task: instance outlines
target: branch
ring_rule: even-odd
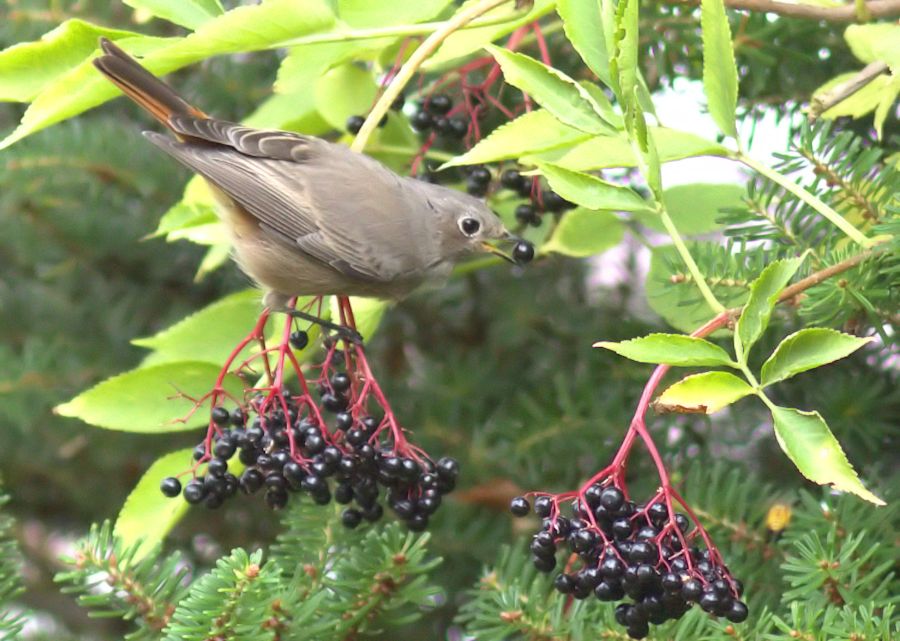
[[[823,94],[813,97],[808,112],[808,121],[813,122],[829,109],[846,99],[873,81],[888,69],[888,65],[883,61],[873,61],[852,77],[836,86]]]
[[[779,304],[793,299],[806,290],[826,280],[851,269],[883,250],[869,249],[810,275],[783,290],[778,298]],[[656,389],[669,369],[670,365],[658,365],[654,370],[644,388],[629,430],[612,465],[615,465],[625,459],[637,436],[641,436],[646,442],[649,434],[641,434],[632,426],[639,424],[643,425],[644,418],[651,405],[651,401]],[[740,316],[743,307],[736,307],[723,311],[689,335],[698,338],[705,338],[717,330],[727,326]],[[645,443],[650,447],[652,443]]]
[[[771,13],[786,17],[837,22],[859,22],[857,8],[853,3],[837,7],[824,7],[805,4],[782,2],[775,0],[725,0],[725,5],[730,8],[758,12]],[[900,15],[900,0],[872,0],[864,3],[865,9],[872,18],[892,18]],[[672,4],[683,4],[695,6],[700,5],[699,0],[664,0]]]
[[[450,35],[476,18],[510,0],[482,0],[460,11],[425,39],[396,74],[370,112],[351,146],[352,151],[362,152],[368,139],[388,110],[390,106],[423,63]],[[516,9],[527,3],[516,0]]]

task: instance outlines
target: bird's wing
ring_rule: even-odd
[[[300,251],[321,261],[352,278],[384,282],[391,281],[417,269],[421,262],[416,245],[408,240],[422,221],[400,179],[373,160],[322,140],[281,131],[253,129],[213,119],[179,118],[172,123],[185,138],[182,142],[159,134],[145,133],[151,142],[214,184],[256,218],[264,230]]]

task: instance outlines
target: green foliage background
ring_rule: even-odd
[[[651,368],[590,347],[595,340],[621,341],[672,327],[647,307],[657,295],[679,292],[669,311],[674,317],[703,305],[695,289],[666,286],[685,271],[670,249],[656,249],[646,290],[638,249],[655,228],[638,214],[625,221],[622,276],[612,288],[589,285],[593,262],[551,253],[521,273],[497,266],[462,271],[442,290],[419,293],[387,313],[371,343],[371,358],[395,410],[427,451],[455,456],[463,463],[463,486],[439,513],[428,537],[410,537],[394,524],[343,533],[331,508],[294,507],[280,519],[252,501],[236,501],[220,512],[191,511],[160,549],[109,583],[125,592],[97,592],[98,571],[112,572],[109,550],[130,558],[106,526],[97,526],[78,547],[70,543],[116,513],[145,470],[162,454],[195,444],[195,432],[155,436],[96,429],[53,414],[52,408],[99,381],[140,364],[147,352],[130,341],[152,335],[248,283],[231,264],[195,276],[208,250],[193,243],[149,238],[163,213],[181,200],[188,176],[137,136],[148,120],[126,101],[118,100],[26,138],[0,154],[0,355],[0,464],[12,522],[0,526],[6,541],[0,572],[0,601],[15,604],[0,620],[0,637],[18,638],[19,612],[42,623],[28,639],[209,638],[206,613],[241,613],[222,623],[226,638],[273,638],[253,624],[281,610],[284,639],[381,638],[571,639],[622,638],[605,605],[581,601],[569,610],[522,554],[533,523],[512,522],[504,508],[509,497],[524,489],[569,490],[607,463],[624,432]],[[704,518],[735,574],[745,580],[753,618],[735,633],[695,611],[679,624],[655,631],[655,639],[787,639],[796,630],[810,639],[888,639],[900,633],[897,620],[898,430],[900,399],[896,365],[897,263],[885,260],[847,276],[852,287],[820,286],[798,309],[779,309],[772,329],[755,349],[756,368],[782,337],[810,323],[881,335],[883,344],[775,388],[779,405],[819,410],[870,488],[889,503],[881,509],[806,483],[774,443],[767,414],[749,400],[716,416],[652,417],[652,426],[685,496]],[[701,231],[723,231],[733,244],[695,238],[690,250],[722,301],[742,301],[748,284],[771,259],[814,248],[814,269],[840,261],[852,250],[828,225],[762,178],[751,178],[746,195]],[[739,114],[752,118],[766,112],[789,118],[831,77],[861,68],[837,24],[730,14],[740,80]],[[877,139],[869,114],[783,140],[785,174],[803,165],[829,169],[842,180],[810,183],[810,189],[833,205],[857,196],[884,213],[882,233],[896,236],[896,170],[883,158],[896,151],[897,119],[888,116]],[[265,102],[273,114],[292,114],[290,106],[268,101],[275,77],[288,78],[282,55],[264,51],[215,57],[177,72],[168,79],[190,99],[221,118],[243,120]],[[702,79],[699,14],[655,1],[641,6],[641,67],[651,93],[683,78]],[[15,0],[0,8],[0,49],[36,39],[70,17],[157,36],[181,36],[185,30],[159,19],[136,24],[133,10],[120,2]],[[548,2],[538,3],[555,66],[579,80],[590,77]],[[324,113],[299,93],[289,95],[302,116],[279,125],[335,138],[344,114]],[[388,575],[404,586],[372,604],[372,618],[348,621],[342,613],[384,583]],[[657,485],[649,462],[640,457],[629,467],[633,493],[652,493]],[[767,527],[767,511],[775,504],[791,506],[794,515],[781,533]],[[25,109],[18,103],[0,103],[0,133],[12,131]],[[355,57],[387,66],[396,54],[395,41]],[[60,587],[79,593],[87,609],[112,611],[111,618],[90,619]],[[17,593],[14,539],[23,559],[25,592]],[[413,151],[418,144],[398,119],[396,143]],[[324,73],[312,51],[296,75]],[[147,601],[122,599],[135,580],[146,588]],[[347,102],[363,111],[371,100],[348,94]],[[380,155],[399,169],[410,157]],[[398,549],[407,554],[408,566],[395,562]],[[537,55],[533,38],[523,51]]]

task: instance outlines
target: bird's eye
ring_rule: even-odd
[[[469,217],[460,219],[459,226],[461,230],[466,236],[471,237],[478,233],[481,227],[480,223],[477,219]]]

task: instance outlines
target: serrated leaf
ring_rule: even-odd
[[[370,338],[376,331],[383,317],[389,306],[389,302],[380,299],[357,297],[350,297],[350,302],[353,313],[357,331],[366,339]],[[330,306],[331,318],[340,319],[339,309],[337,305],[337,297],[331,297]]]
[[[365,115],[374,103],[378,89],[371,72],[349,63],[331,69],[319,78],[314,85],[314,92],[316,107],[325,120],[334,128],[342,131],[346,129],[347,119],[353,115]]]
[[[611,86],[609,66],[609,58],[602,19],[599,0],[556,0],[556,10],[563,22],[563,28],[568,39],[586,64],[605,85]]]
[[[750,349],[766,329],[773,309],[781,292],[802,264],[804,257],[776,261],[768,265],[751,285],[749,298],[737,322],[735,336],[736,349],[740,361],[745,362]]]
[[[653,207],[632,189],[610,183],[592,175],[574,171],[546,162],[539,162],[537,166],[548,182],[553,191],[569,201],[589,209],[599,210],[632,211],[645,211]]]
[[[717,345],[703,339],[679,334],[654,333],[647,336],[620,342],[611,342],[603,341],[597,342],[592,346],[608,349],[637,362],[687,367],[696,366],[735,366],[727,352]]]
[[[133,32],[102,27],[79,19],[69,19],[36,41],[16,44],[0,52],[0,101],[28,102],[53,80],[82,63],[97,47],[98,38],[105,37],[111,40],[140,35]]]
[[[587,91],[571,78],[559,71],[523,54],[490,45],[485,47],[494,57],[500,65],[506,81],[529,95],[562,122],[575,128],[592,134],[615,133],[615,128],[601,117],[599,105]]]
[[[66,403],[57,406],[54,411],[60,415],[80,419],[94,426],[121,431],[144,433],[156,433],[186,431],[207,423],[209,419],[208,412],[203,409],[209,405],[208,399],[190,418],[178,423],[195,405],[188,397],[199,399],[213,389],[220,367],[205,362],[181,361],[132,370],[105,380]],[[228,374],[223,381],[224,389],[237,398],[242,398],[244,384],[237,376]]]
[[[568,169],[584,171],[616,167],[633,167],[637,165],[636,156],[627,135],[621,133],[615,136],[595,136],[560,155],[546,155],[546,159]],[[662,127],[649,127],[657,147],[660,162],[664,163],[685,158],[708,155],[719,156],[727,155],[727,149],[721,145],[690,133]]]
[[[194,30],[224,12],[219,0],[124,0],[124,3],[136,9],[145,10],[154,16],[160,18],[189,29]]]
[[[418,0],[414,2],[397,2],[393,0],[338,0],[338,15],[342,21],[355,28],[380,27],[394,25],[413,24],[429,20],[434,18],[450,5],[451,0]]]
[[[115,536],[119,538],[125,549],[142,541],[133,558],[136,563],[150,552],[161,542],[172,528],[183,517],[189,506],[182,496],[168,498],[161,493],[160,484],[163,478],[179,475],[193,465],[192,448],[187,448],[164,455],[156,460],[144,474],[127,498],[116,520],[114,531]]]
[[[481,27],[469,27],[452,33],[422,67],[425,71],[454,68],[464,58],[524,25],[531,23],[552,12],[556,0],[535,0],[526,12],[516,8],[514,3],[506,2],[482,16],[479,20],[492,23]],[[461,10],[478,0],[469,0],[459,9]]]
[[[141,63],[155,74],[162,75],[211,56],[264,49],[312,32],[326,29],[334,24],[334,16],[324,0],[270,0],[264,4],[238,7],[205,23],[193,33],[184,38],[157,38],[145,36],[119,39],[118,44],[129,53],[143,57]],[[33,133],[98,105],[118,95],[118,90],[95,69],[90,60],[84,60],[43,87],[23,116],[19,126],[0,143],[2,149]]]
[[[612,58],[610,64],[611,79],[613,83],[612,87],[623,110],[627,112],[634,95],[633,91],[637,84],[638,73],[637,64],[638,58],[639,24],[638,20],[639,10],[638,0],[620,0],[616,5],[614,21],[615,27]]]
[[[701,19],[703,50],[703,83],[710,114],[723,134],[737,139],[737,133],[735,120],[738,92],[738,78],[729,23],[726,14],[723,0],[701,0]]]
[[[500,160],[515,159],[527,154],[550,150],[589,139],[591,135],[561,122],[545,109],[540,109],[524,113],[494,130],[469,150],[444,164],[441,169],[455,166],[493,162]]]
[[[636,86],[632,94],[634,99],[626,105],[625,116],[625,123],[638,163],[638,167],[654,197],[657,202],[662,201],[661,163],[652,132],[646,122],[645,114],[638,100],[638,89]]]
[[[785,338],[777,347],[763,365],[761,371],[761,385],[766,386],[792,377],[798,374],[838,360],[851,354],[873,340],[872,338],[860,338],[828,328],[805,328]]]
[[[716,221],[724,209],[745,208],[743,200],[745,187],[734,184],[716,184],[695,183],[679,185],[663,190],[663,202],[667,211],[675,223],[679,232],[684,235],[691,235],[707,233],[720,227]],[[643,225],[665,234],[665,228],[658,216],[636,213],[636,217]]]
[[[666,389],[652,405],[657,412],[675,412],[712,414],[744,397],[754,393],[753,388],[742,379],[728,372],[706,372],[688,376]]]
[[[844,37],[854,55],[864,63],[870,63],[876,61],[883,61],[887,63],[894,74],[900,73],[900,26],[895,22],[881,22],[866,24],[856,24],[848,26],[844,33]]]
[[[554,252],[573,257],[583,257],[595,255],[619,244],[624,232],[624,225],[615,215],[607,211],[598,211],[577,208],[564,214],[555,228],[551,237],[541,248],[542,253]]]
[[[134,339],[133,344],[153,350],[142,363],[143,367],[169,362],[189,360],[220,364],[224,362],[233,348],[250,330],[262,311],[260,290],[249,289],[228,296],[215,302],[151,337]]]
[[[829,485],[838,490],[849,492],[877,505],[886,505],[883,501],[865,488],[847,458],[841,447],[824,420],[818,412],[804,412],[794,408],[772,407],[776,438],[782,449],[806,478],[821,485]]]

